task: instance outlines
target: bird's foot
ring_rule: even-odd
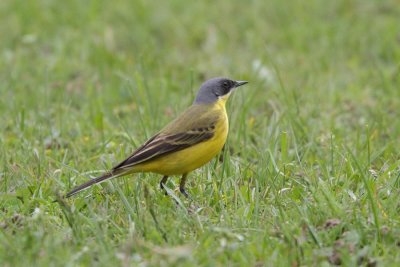
[[[165,183],[167,182],[168,176],[164,176],[160,182],[160,187],[163,192],[164,190],[164,194],[167,196],[168,194],[167,190],[165,188]]]
[[[191,200],[192,200],[191,196],[188,194],[184,187],[180,187],[179,189],[182,194],[187,198]]]
[[[160,184],[160,187],[162,191],[163,191],[165,196],[168,196],[168,193],[164,186],[164,184]]]

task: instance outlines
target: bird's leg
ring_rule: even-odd
[[[166,182],[167,182],[168,178],[168,177],[169,176],[165,175],[160,182],[160,186],[161,190],[165,190],[165,195],[169,195],[168,194],[164,187]]]
[[[185,174],[183,174],[181,179],[179,187],[180,191],[186,198],[190,198],[188,193],[187,193],[185,189],[185,185],[187,178],[187,173]]]

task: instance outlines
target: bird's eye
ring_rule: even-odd
[[[218,95],[218,97],[226,94],[229,93],[230,90],[232,86],[232,82],[228,80],[223,80],[219,82],[218,86],[214,92],[217,97]]]

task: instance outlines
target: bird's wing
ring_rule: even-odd
[[[208,140],[214,136],[214,127],[202,127],[174,134],[170,134],[166,135],[160,134],[154,136],[142,146],[138,149],[129,157],[125,160],[113,168],[113,172],[118,170],[125,169],[129,168],[133,166],[147,161],[152,160],[164,155],[179,151],[194,145]]]
[[[194,145],[208,140],[214,136],[216,123],[220,118],[220,114],[215,112],[205,105],[201,106],[196,105],[191,107],[182,114],[144,144],[135,151],[128,158],[117,165],[112,170],[113,172],[126,170],[133,166],[144,162],[149,161],[168,154],[179,151]]]

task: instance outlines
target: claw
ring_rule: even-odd
[[[165,189],[165,183],[167,182],[168,176],[163,176],[162,180],[160,182],[160,186],[161,190],[164,190],[165,191],[165,195],[168,195],[167,191]]]
[[[181,187],[179,188],[181,193],[187,198],[191,198],[189,194],[187,192],[184,187]]]
[[[187,198],[191,199],[189,194],[187,193],[185,189],[185,185],[187,178],[187,173],[185,174],[183,174],[180,182],[179,188],[181,193]]]

